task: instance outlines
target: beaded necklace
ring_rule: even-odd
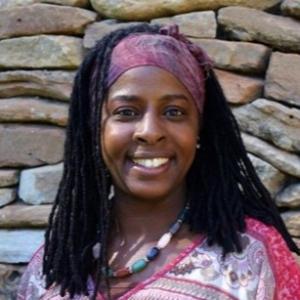
[[[121,278],[129,276],[133,274],[138,273],[145,269],[149,263],[157,258],[161,251],[163,249],[169,244],[173,236],[178,232],[181,227],[183,223],[187,218],[190,207],[188,203],[186,205],[177,217],[176,221],[172,224],[167,232],[163,234],[154,247],[150,248],[146,256],[136,261],[130,266],[125,267],[115,270],[115,271],[110,268],[108,268],[107,272],[104,271],[108,277],[113,278]]]

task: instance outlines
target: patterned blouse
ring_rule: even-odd
[[[247,218],[247,231],[242,234],[242,241],[243,249],[242,253],[231,253],[222,261],[222,249],[218,246],[208,247],[205,238],[200,237],[180,253],[177,258],[157,273],[139,284],[118,298],[118,300],[225,300],[241,299],[246,300],[267,300],[271,299],[282,300],[300,300],[300,269],[281,236],[275,229],[256,220]],[[43,249],[41,248],[34,256],[22,278],[18,293],[17,300],[61,300],[71,299],[67,294],[63,297],[59,296],[59,287],[55,286],[45,290],[42,274],[42,265]],[[88,290],[91,296],[93,289],[93,280],[89,278],[87,284]],[[79,300],[89,300],[88,296],[77,295],[72,299]],[[99,292],[96,300],[105,300],[104,296]]]

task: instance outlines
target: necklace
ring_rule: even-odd
[[[164,233],[158,241],[154,247],[150,248],[146,256],[136,261],[130,266],[125,267],[115,270],[108,268],[108,270],[103,270],[103,274],[111,278],[121,278],[129,276],[133,274],[138,273],[145,269],[149,263],[157,258],[161,251],[163,249],[169,244],[172,238],[179,230],[184,222],[187,218],[189,210],[190,209],[189,204],[187,204],[183,209],[178,216],[176,220],[169,228],[168,232]]]

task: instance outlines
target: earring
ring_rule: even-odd
[[[110,191],[108,197],[109,200],[112,200],[115,194],[114,186],[112,184],[110,187]]]
[[[200,141],[200,139],[198,135],[197,140],[196,149],[199,150],[201,146]]]

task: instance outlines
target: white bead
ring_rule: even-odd
[[[172,235],[169,231],[168,233],[165,233],[159,240],[157,244],[157,248],[162,249],[166,247],[169,243],[172,237]]]

